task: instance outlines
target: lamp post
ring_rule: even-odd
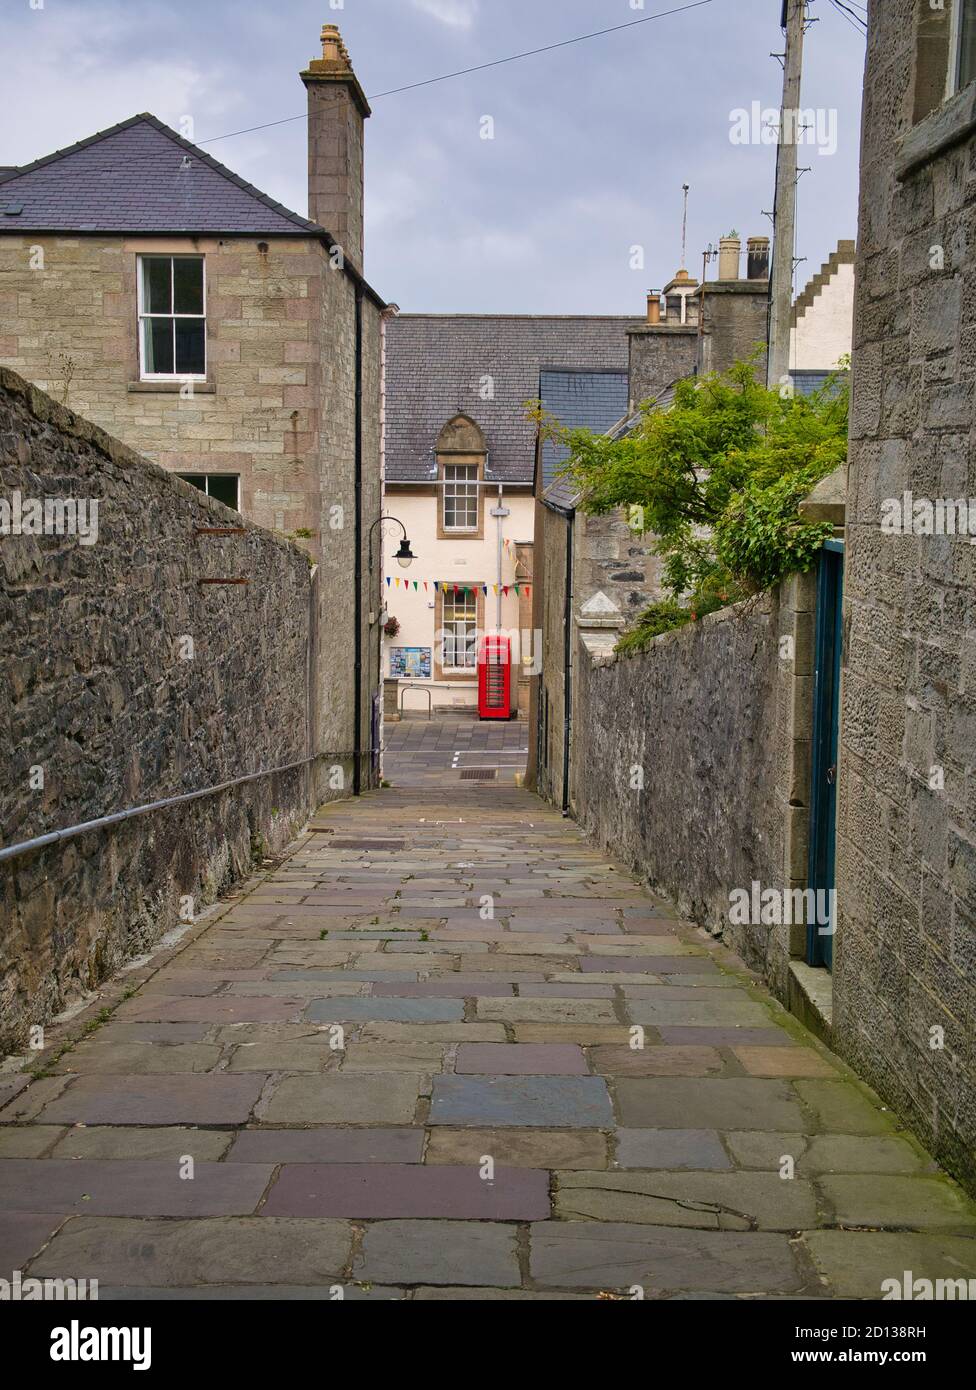
[[[394,557],[400,567],[406,569],[417,557],[413,554],[404,524],[397,518],[384,514],[377,518],[372,524],[369,531],[369,570],[371,574],[374,569],[373,544],[373,532],[376,527],[391,521],[402,529],[403,535],[399,548]]]

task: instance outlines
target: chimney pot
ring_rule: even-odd
[[[759,237],[750,237],[747,242],[747,279],[752,280],[769,280],[769,261],[770,239],[764,236]]]
[[[647,324],[659,324],[661,320],[661,303],[659,294],[655,291],[649,291],[647,298]]]
[[[727,236],[720,238],[719,247],[719,256],[718,279],[722,281],[734,281],[739,279],[739,263],[741,251],[741,240],[738,234],[733,231]]]

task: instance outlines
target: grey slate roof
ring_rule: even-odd
[[[57,231],[292,235],[308,233],[320,236],[326,230],[278,204],[150,114],[143,113],[69,147],[0,175],[0,232]]]
[[[539,399],[541,373],[553,370],[611,371],[626,376],[628,361],[627,329],[636,318],[620,316],[426,315],[405,314],[387,324],[387,409],[386,476],[389,483],[430,480],[436,440],[443,426],[458,413],[467,414],[479,424],[487,441],[489,478],[530,485],[534,480],[536,429],[525,417],[524,402]],[[486,376],[493,379],[494,400],[481,399],[481,383]]]
[[[580,500],[580,491],[568,477],[556,476],[544,489],[542,496],[543,504],[566,514],[575,510]],[[613,439],[621,439],[630,434],[641,421],[643,412],[637,411],[616,418],[602,431]],[[667,411],[673,402],[677,382],[673,382],[656,396],[655,410]],[[629,404],[628,394],[625,390],[623,403],[625,407]],[[595,429],[596,425],[588,427]]]
[[[822,389],[827,381],[832,377],[842,378],[847,374],[836,370],[802,369],[790,370],[790,376],[796,392],[805,396],[814,394]]]
[[[540,396],[544,409],[569,428],[584,427],[596,433],[604,433],[621,418],[628,405],[628,372],[604,372],[542,371],[540,379]],[[555,478],[557,471],[568,457],[569,450],[547,438],[541,446],[542,484],[547,487]]]

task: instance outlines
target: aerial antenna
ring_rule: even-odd
[[[686,183],[682,185],[683,195],[683,209],[682,242],[681,269],[686,268],[687,227],[689,185]]]

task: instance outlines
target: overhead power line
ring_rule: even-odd
[[[463,76],[497,67],[642,25],[663,18],[698,9],[715,2],[715,0],[693,0],[688,3],[635,20],[514,54],[495,60],[370,95],[367,100],[372,101],[454,79]],[[296,121],[307,119],[307,111],[298,115],[269,122],[196,142],[203,145]]]
[[[830,0],[835,9],[855,31],[864,36],[868,30],[864,19],[841,0]]]

